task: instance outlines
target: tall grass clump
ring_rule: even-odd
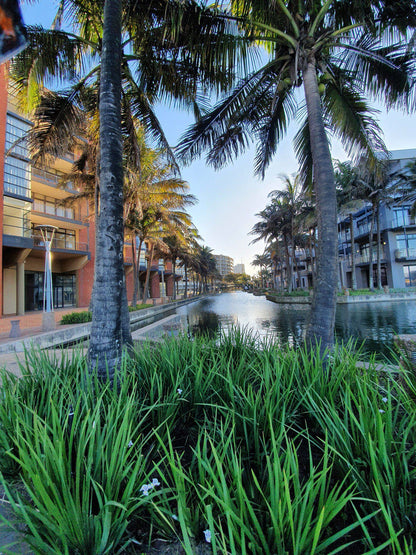
[[[81,351],[60,361],[46,353],[27,352],[20,380],[2,371],[3,388],[0,403],[0,468],[8,499],[26,530],[26,540],[36,553],[100,554],[105,553],[146,553],[160,539],[167,545],[181,544],[188,555],[197,553],[232,554],[336,554],[415,553],[416,544],[416,379],[400,368],[396,374],[377,369],[373,360],[366,368],[358,365],[360,350],[338,346],[329,359],[303,350],[281,347],[255,337],[246,329],[235,329],[218,339],[179,337],[156,344],[146,343],[123,360],[113,384],[104,384],[88,374]]]

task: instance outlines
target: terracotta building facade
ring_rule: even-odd
[[[89,307],[94,278],[95,242],[95,229],[93,212],[87,199],[73,199],[78,192],[69,182],[64,189],[61,185],[63,175],[71,171],[77,152],[70,152],[48,164],[32,164],[25,137],[32,124],[19,110],[12,95],[8,94],[6,68],[3,64],[0,68],[0,205],[1,245],[0,252],[1,262],[0,307],[2,315],[18,315],[43,309],[43,296],[45,249],[39,226],[53,226],[55,231],[52,246],[52,276],[54,308]],[[170,262],[156,260],[151,270],[150,283],[150,297],[157,303],[172,295],[174,282]],[[132,297],[133,285],[132,263],[129,257],[131,246],[126,244],[124,264],[129,301]],[[143,253],[140,269],[140,279],[144,282],[146,266],[145,253]]]

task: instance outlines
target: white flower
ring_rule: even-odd
[[[382,400],[385,404],[386,403],[388,402],[388,398],[387,397],[383,397]]]
[[[155,487],[160,486],[160,483],[158,479],[157,478],[153,478],[152,482],[151,486],[152,484],[152,487]]]
[[[181,395],[183,391],[182,389],[178,388],[177,391],[178,394]]]
[[[207,530],[204,530],[205,541],[208,543],[211,543],[211,532],[208,528]]]
[[[132,447],[134,445],[132,441],[130,440],[128,444],[128,447]]]
[[[143,496],[148,496],[149,494],[149,489],[151,489],[148,484],[144,484],[140,489],[140,492],[141,490]]]
[[[384,413],[386,412],[382,409],[379,409],[379,413]]]

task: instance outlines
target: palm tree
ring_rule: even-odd
[[[360,198],[358,182],[358,175],[355,167],[349,162],[342,162],[336,161],[335,181],[337,189],[337,200],[340,212],[343,213],[347,212],[349,218],[351,266],[351,286],[352,290],[356,290],[357,286],[356,279],[356,266],[355,247],[354,226],[353,213],[358,210],[364,201]]]
[[[267,252],[262,253],[264,254],[259,255],[259,254],[255,255],[254,259],[252,261],[252,265],[255,266],[259,266],[260,269],[261,283],[262,288],[264,288],[264,272],[268,266],[269,266],[271,261],[270,256]]]
[[[89,358],[92,371],[96,371],[99,378],[112,380],[119,361],[123,342],[121,316],[123,273],[122,259],[123,243],[123,174],[121,120],[121,0],[106,0],[104,10],[103,52],[101,64],[100,111],[100,213],[97,237],[97,254],[95,280],[95,298],[91,329],[89,349]]]
[[[101,211],[98,225],[97,258],[105,251],[109,257],[104,256],[96,270],[94,292],[101,289],[93,303],[94,316],[90,352],[90,359],[100,375],[112,374],[119,358],[123,341],[131,342],[128,326],[127,299],[123,286],[122,231],[119,235],[119,211],[122,198],[122,165],[120,161],[121,122],[129,130],[133,118],[139,118],[155,139],[161,141],[174,162],[174,157],[161,127],[153,111],[153,105],[159,100],[167,97],[198,112],[198,86],[215,87],[218,92],[225,89],[232,73],[224,64],[217,64],[215,69],[206,66],[202,54],[206,39],[213,45],[212,36],[227,37],[226,22],[192,0],[185,2],[180,1],[151,3],[133,0],[123,1],[123,13],[121,0],[104,1],[104,18],[101,4],[91,0],[61,0],[54,26],[51,30],[29,29],[30,48],[14,60],[12,73],[23,104],[30,110],[39,103],[46,78],[51,76],[58,82],[68,81],[72,85],[59,95],[60,106],[55,118],[44,130],[45,142],[61,133],[68,146],[70,138],[78,133],[72,116],[79,111],[92,108],[85,101],[85,92],[92,87],[95,92],[92,111],[97,110],[99,90],[100,122],[100,180],[106,180],[100,204]],[[112,293],[104,303],[103,268],[105,261],[112,271],[106,273]],[[65,9],[69,12],[74,29],[68,33],[59,28]],[[116,314],[116,303],[122,307],[124,318]],[[99,327],[105,320],[112,320],[112,325]],[[114,145],[108,144],[114,130]],[[112,64],[109,58],[109,47],[114,58]],[[121,45],[121,31],[127,43]],[[111,95],[105,88],[114,86]],[[137,146],[131,141],[133,155]],[[125,111],[121,121],[121,105]],[[106,313],[106,307],[110,304],[112,309]],[[187,45],[192,45],[192,55]],[[114,205],[114,195],[119,195]]]
[[[289,291],[291,291],[293,286],[293,270],[295,265],[298,278],[298,282],[300,283],[299,271],[297,267],[296,250],[296,235],[300,233],[301,229],[299,226],[301,224],[300,217],[305,206],[304,199],[301,189],[300,175],[296,174],[293,180],[287,175],[281,175],[280,178],[285,188],[281,190],[272,191],[268,196],[275,202],[280,205],[281,217],[285,224],[280,227],[280,232],[284,234],[287,240],[288,256],[290,275]]]
[[[265,47],[267,58],[263,55],[264,65],[244,75],[231,93],[198,121],[184,136],[180,149],[181,156],[188,161],[208,149],[207,161],[218,168],[243,151],[254,137],[257,143],[256,170],[262,177],[290,123],[298,113],[298,96],[295,90],[302,86],[306,105],[306,118],[294,142],[304,180],[313,181],[316,197],[318,228],[317,265],[311,316],[306,339],[310,345],[319,345],[322,350],[333,345],[337,278],[337,225],[334,174],[327,135],[328,131],[340,138],[348,151],[367,152],[374,158],[376,150],[383,147],[377,126],[362,91],[389,104],[408,108],[414,68],[413,52],[407,52],[407,45],[398,46],[390,28],[398,23],[392,15],[386,20],[384,2],[356,0],[327,0],[300,2],[293,0],[233,0],[228,16],[239,22],[241,31],[252,40],[252,48]],[[409,0],[406,24],[415,27],[415,4]],[[390,14],[395,14],[389,2]]]
[[[381,202],[391,202],[393,192],[391,186],[391,177],[389,169],[389,163],[387,159],[382,159],[377,161],[373,164],[364,156],[356,167],[357,179],[355,196],[372,205],[369,236],[369,286],[370,290],[374,290],[373,261],[373,251],[374,227],[377,235],[376,246],[377,289],[382,289],[381,278],[381,239],[380,216],[380,208]]]

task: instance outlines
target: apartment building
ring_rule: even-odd
[[[245,265],[242,263],[238,264],[237,263],[234,267],[234,273],[239,274],[245,274]]]
[[[405,171],[408,164],[416,159],[416,149],[406,149],[390,152],[389,169],[393,186],[397,183],[397,189],[390,203],[381,203],[379,214],[381,243],[380,247],[381,253],[381,284],[390,288],[403,288],[416,286],[416,222],[411,210],[416,200],[416,190],[413,196],[409,194],[409,187],[398,180],[397,174]],[[370,227],[372,215],[371,203],[364,204],[351,214],[341,213],[338,217],[338,287],[352,288],[353,255],[354,259],[356,288],[369,288],[370,266]],[[296,248],[292,284],[293,288],[313,288],[313,266],[315,254],[312,244],[309,240],[307,248]],[[276,287],[287,286],[287,274],[285,262],[281,260],[274,270],[274,280]],[[372,268],[374,284],[377,284],[377,228],[375,224],[373,231],[372,250]],[[351,218],[353,223],[353,246],[351,239]]]
[[[220,275],[223,276],[234,272],[234,263],[233,258],[223,255],[213,255],[215,259],[216,265],[216,267]]]
[[[1,240],[0,307],[2,315],[24,314],[26,311],[43,310],[43,297],[45,250],[39,226],[53,226],[55,230],[52,248],[53,308],[88,307],[90,300],[94,276],[95,242],[95,228],[93,215],[87,200],[74,199],[78,192],[70,182],[63,188],[61,184],[63,175],[70,172],[77,155],[76,150],[45,164],[32,164],[25,136],[33,123],[21,114],[12,96],[7,90],[7,78],[4,64],[0,69],[0,210]],[[169,262],[155,260],[151,269],[149,288],[151,298],[157,303],[164,297],[172,295],[174,279]],[[133,289],[131,250],[131,240],[127,238],[124,251],[124,263],[128,295],[131,301]],[[146,273],[146,252],[144,248],[140,262],[140,279],[144,284]]]
[[[409,190],[398,183],[397,172],[403,172],[408,164],[416,159],[416,149],[391,151],[389,166],[393,186],[397,181],[397,189],[392,203],[385,203],[380,206],[381,270],[380,274],[382,285],[392,288],[402,288],[416,286],[416,220],[411,214],[411,208],[416,199],[416,190],[413,198],[408,195]],[[370,252],[370,225],[372,214],[371,205],[367,204],[352,214],[354,242],[351,246],[351,221],[350,216],[339,218],[338,225],[339,265],[340,285],[348,288],[352,286],[352,255],[354,257],[357,288],[367,288],[369,284],[370,268],[369,260]],[[373,232],[373,247],[372,258],[374,283],[377,283],[377,230],[375,225]]]

